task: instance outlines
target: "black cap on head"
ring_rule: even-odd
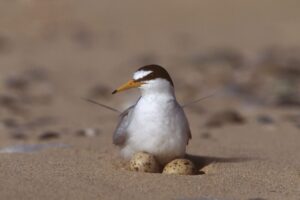
[[[152,71],[152,72],[144,77],[141,78],[135,81],[145,81],[154,79],[159,78],[165,79],[165,80],[169,81],[172,86],[174,87],[173,81],[172,80],[170,76],[166,70],[162,67],[158,65],[153,64],[151,65],[147,65],[140,68],[136,71]]]

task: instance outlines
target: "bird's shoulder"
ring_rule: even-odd
[[[113,136],[113,143],[116,145],[122,146],[126,141],[127,137],[127,130],[128,122],[133,111],[136,105],[139,100],[136,103],[125,110],[119,115],[119,118],[116,129],[115,130]]]

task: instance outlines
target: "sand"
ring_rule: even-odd
[[[88,97],[120,109],[132,104],[138,96],[138,91],[130,91],[114,95],[109,93],[130,78],[133,71],[145,64],[156,63],[166,67],[175,83],[178,100],[182,103],[210,94],[233,78],[227,74],[242,73],[238,68],[228,68],[228,62],[213,63],[223,70],[199,70],[199,56],[217,50],[242,53],[249,63],[254,63],[262,57],[262,52],[271,46],[278,46],[282,48],[293,48],[300,44],[299,13],[299,3],[295,1],[250,1],[246,2],[234,1],[188,1],[184,3],[180,1],[153,1],[149,2],[127,1],[115,3],[107,1],[61,1],[14,0],[16,1],[0,1],[0,152],[3,148],[19,145],[51,144],[55,146],[23,153],[0,153],[0,198],[5,199],[176,199],[181,200],[281,199],[298,200],[300,196],[300,123],[297,118],[300,108],[296,105],[285,107],[275,105],[272,98],[268,94],[263,104],[245,102],[238,96],[220,94],[185,109],[190,122],[193,137],[188,146],[187,152],[193,155],[192,159],[205,174],[190,176],[180,176],[131,172],[124,168],[124,163],[118,155],[118,148],[112,145],[112,134],[118,118],[117,114],[88,103],[81,98]],[[205,124],[215,112],[230,109],[241,114],[245,122],[228,122],[221,126],[206,128]],[[78,136],[78,131],[86,128],[98,129],[94,136]],[[273,120],[258,120],[258,116],[263,114]],[[269,92],[264,88],[259,88],[260,92],[257,96]],[[232,58],[236,64],[240,61]],[[63,143],[63,147],[54,147]]]

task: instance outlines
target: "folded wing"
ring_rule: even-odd
[[[127,135],[127,128],[129,120],[129,116],[131,116],[131,114],[135,105],[133,105],[120,114],[118,123],[113,135],[113,144],[120,146],[124,145],[125,141],[126,143]]]

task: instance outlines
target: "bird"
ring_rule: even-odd
[[[112,92],[113,94],[133,88],[139,88],[141,94],[136,103],[128,108],[120,114],[118,123],[113,135],[113,144],[114,144],[120,147],[121,156],[128,160],[137,152],[145,152],[154,155],[157,160],[163,165],[166,164],[174,159],[184,157],[186,153],[186,147],[189,141],[192,137],[188,120],[182,107],[176,100],[174,88],[174,84],[167,70],[160,66],[155,64],[151,64],[142,67],[135,71],[131,80],[122,85]]]

